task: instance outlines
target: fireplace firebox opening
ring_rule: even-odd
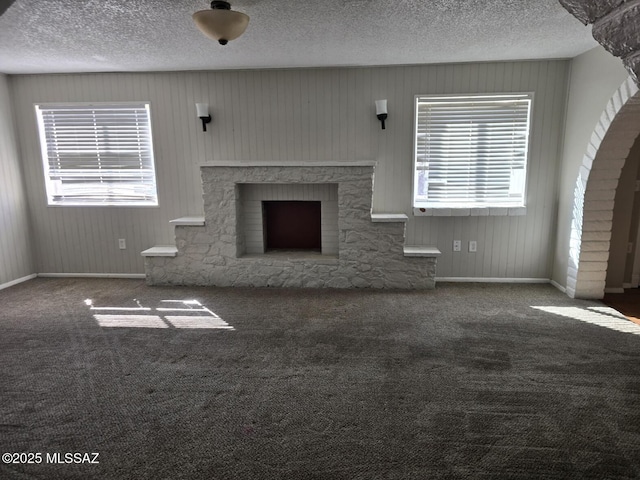
[[[321,251],[321,201],[262,201],[263,217],[263,228],[265,251],[292,250]]]

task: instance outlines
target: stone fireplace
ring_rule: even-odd
[[[220,163],[201,166],[205,216],[201,218],[189,217],[175,220],[176,245],[154,247],[144,252],[147,282],[152,285],[175,284],[190,285],[358,288],[434,288],[437,249],[404,245],[406,214],[376,214],[371,211],[375,163],[366,162],[334,162],[319,164],[310,164]],[[299,248],[295,246],[270,248],[268,228],[273,228],[281,218],[269,227],[266,214],[273,206],[276,217],[284,215],[286,230],[293,224],[293,230],[317,228],[304,224],[314,209],[319,210],[319,246]],[[285,212],[277,211],[286,203]],[[303,221],[295,215],[304,215]]]

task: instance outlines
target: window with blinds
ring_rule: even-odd
[[[149,103],[125,103],[121,104],[92,104],[36,105],[45,175],[45,181],[49,205],[105,206],[158,206],[150,118]]]
[[[504,95],[423,96],[415,97],[415,138],[414,207],[428,209],[449,208],[524,207],[532,94],[508,94]]]

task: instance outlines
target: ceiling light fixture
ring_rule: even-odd
[[[249,22],[249,17],[243,13],[231,10],[231,6],[228,2],[215,0],[211,2],[211,10],[202,10],[197,12],[192,15],[194,21],[199,30],[207,36],[217,41],[222,45],[226,45],[230,41],[235,39],[242,35],[246,29]]]

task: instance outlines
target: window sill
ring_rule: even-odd
[[[426,208],[414,207],[413,212],[414,216],[442,216],[447,217],[460,216],[458,217],[467,216],[521,216],[526,215],[526,207],[497,207],[475,208]]]

